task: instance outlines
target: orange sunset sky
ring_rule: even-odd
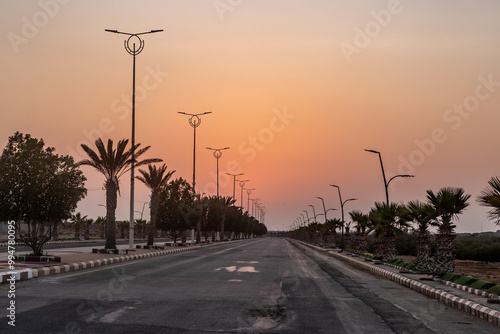
[[[363,149],[380,150],[388,179],[397,174],[415,174],[415,178],[393,180],[389,193],[391,201],[425,200],[425,192],[447,186],[462,187],[471,196],[470,205],[457,223],[458,232],[475,232],[500,229],[486,217],[487,210],[475,201],[491,176],[500,175],[499,133],[500,79],[500,2],[492,0],[476,1],[455,1],[215,0],[100,1],[94,0],[49,0],[31,1],[1,0],[0,7],[1,100],[0,145],[4,147],[9,136],[18,131],[43,139],[60,154],[71,154],[78,160],[84,158],[80,143],[89,144],[98,137],[117,140],[131,137],[131,115],[132,57],[123,49],[126,36],[108,33],[105,28],[134,33],[158,29],[165,31],[143,36],[146,45],[136,62],[136,141],[152,147],[146,156],[162,158],[176,176],[192,181],[193,130],[188,123],[188,117],[177,112],[198,113],[209,111],[197,131],[197,190],[213,196],[216,190],[216,160],[205,147],[229,147],[220,160],[220,195],[232,196],[232,182],[224,172],[243,173],[253,198],[258,197],[267,210],[265,222],[270,230],[287,229],[304,210],[322,212],[321,195],[328,208],[338,208],[327,216],[340,218],[339,194],[330,184],[340,185],[343,198],[359,198],[346,204],[346,212],[357,209],[367,213],[375,201],[386,200],[378,156]],[[77,210],[93,218],[105,214],[102,176],[83,166],[89,192]],[[129,176],[122,178],[117,219],[128,219],[130,188]],[[137,181],[135,209],[140,211],[149,198],[147,189]],[[240,187],[236,185],[237,199],[240,205]]]

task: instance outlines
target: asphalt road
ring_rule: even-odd
[[[9,286],[5,284],[0,287],[0,333],[249,333],[497,333],[499,328],[455,310],[449,309],[435,301],[391,282],[354,269],[328,256],[308,248],[298,247],[283,239],[266,238],[218,245],[191,251],[36,279],[15,283],[15,298],[8,299]],[[15,300],[15,328],[8,324],[7,309],[10,300]]]

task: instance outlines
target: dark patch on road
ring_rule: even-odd
[[[260,318],[268,318],[279,322],[280,321],[286,316],[286,308],[279,305],[273,305],[275,306],[270,306],[262,308],[249,310],[249,314],[251,317]]]
[[[344,287],[347,291],[373,309],[376,314],[380,316],[387,325],[396,333],[436,333],[419,321],[407,312],[397,307],[390,302],[386,300],[344,274],[329,263],[320,258],[317,252],[311,249],[302,246],[292,242],[295,246],[311,259],[318,264],[318,266],[337,282]]]

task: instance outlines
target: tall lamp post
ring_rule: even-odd
[[[219,159],[220,159],[222,155],[222,151],[231,148],[229,147],[221,148],[217,149],[208,147],[206,147],[206,149],[214,151],[213,154],[217,161],[217,197],[219,197]]]
[[[235,180],[238,181],[241,188],[241,204],[242,214],[243,212],[243,189],[245,185],[246,181],[247,182],[251,180]]]
[[[342,227],[341,234],[341,252],[345,251],[344,250],[344,222],[345,224],[344,217],[344,206],[346,202],[351,201],[357,200],[357,198],[351,198],[346,200],[342,202],[340,187],[336,185],[331,185],[332,187],[336,187],[338,190],[341,207],[342,224],[341,229]]]
[[[327,211],[325,206],[324,199],[321,197],[316,197],[321,200],[323,205],[324,210],[325,222],[326,224],[327,220]]]
[[[194,131],[193,152],[193,182],[192,187],[193,185],[193,194],[196,194],[195,189],[195,167],[196,147],[196,129],[201,123],[201,119],[199,116],[210,114],[211,114],[211,112],[207,112],[195,114],[192,114],[183,112],[179,112],[177,113],[189,116],[190,116],[189,121],[190,126],[192,126]]]
[[[133,69],[132,92],[132,124],[131,145],[132,149],[131,160],[131,166],[130,207],[129,250],[134,250],[134,181],[135,177],[134,173],[135,163],[135,72],[136,56],[141,53],[144,48],[144,41],[138,36],[160,32],[164,30],[151,30],[147,32],[135,33],[128,33],[115,30],[106,29],[104,31],[119,34],[123,34],[129,36],[124,42],[124,47],[129,54],[133,56]],[[136,42],[138,43],[137,48],[136,47]]]
[[[310,221],[307,210],[302,210],[306,213],[307,219],[307,220],[308,225]]]
[[[414,175],[406,175],[408,174],[400,175],[396,175],[392,177],[389,181],[386,181],[386,177],[385,174],[382,160],[381,155],[382,154],[378,151],[373,150],[365,149],[365,151],[372,153],[378,154],[381,166],[381,168],[383,176],[385,190],[386,196],[386,202],[388,206],[389,204],[389,200],[388,187],[390,182],[394,179],[398,177],[403,177],[407,178],[410,177],[414,177]]]
[[[255,188],[247,189],[249,188],[245,189],[247,194],[247,212],[250,212],[250,195],[253,190],[255,190]]]
[[[302,225],[305,226],[306,226],[306,221],[305,217],[303,213],[300,214],[302,218]]]
[[[226,172],[227,175],[233,176],[233,200],[236,201],[235,192],[235,187],[236,177],[239,176],[244,175],[244,173],[234,174],[228,173]]]
[[[315,223],[317,223],[317,221],[316,217],[317,217],[315,213],[315,209],[313,205],[309,205],[311,208],[312,206],[313,212],[313,214]]]

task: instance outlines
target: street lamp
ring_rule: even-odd
[[[233,176],[233,199],[236,203],[235,192],[235,188],[236,176],[240,176],[245,174],[244,173],[234,174],[228,173],[226,172],[227,175]],[[233,205],[234,207],[234,204]]]
[[[199,113],[197,114],[192,114],[183,112],[179,112],[177,113],[189,116],[190,116],[189,121],[189,125],[193,127],[194,132],[193,151],[193,194],[196,194],[195,189],[195,167],[196,147],[196,129],[201,123],[201,119],[199,116],[210,114],[212,113],[210,112]]]
[[[217,159],[217,197],[219,197],[219,159],[221,158],[222,154],[222,152],[220,151],[228,149],[231,147],[220,148],[218,149],[207,147],[206,148],[206,149],[215,151],[213,152],[213,156]]]
[[[307,220],[308,225],[309,223],[309,218],[307,210],[302,210],[305,212],[306,212]]]
[[[306,220],[303,213],[300,214],[302,218],[302,225],[305,226],[306,226]]]
[[[115,30],[106,29],[104,31],[119,34],[123,34],[129,36],[124,42],[124,47],[129,54],[133,56],[133,71],[132,94],[132,121],[131,150],[131,175],[130,208],[130,216],[129,239],[129,250],[134,250],[134,222],[133,224],[134,216],[134,183],[135,175],[134,177],[135,157],[135,72],[136,56],[141,53],[144,48],[144,41],[138,36],[141,35],[161,32],[164,30],[152,30],[147,32],[135,33],[128,33]],[[136,48],[136,42],[138,42],[138,48]]]
[[[386,196],[386,201],[387,205],[389,205],[389,201],[388,186],[391,181],[395,178],[400,177],[414,177],[414,175],[399,175],[393,176],[387,183],[381,156],[381,155],[379,151],[365,149],[365,151],[372,153],[378,154],[381,166],[381,168],[383,176],[385,190]]]
[[[312,206],[313,212],[313,214],[315,223],[317,223],[316,217],[317,217],[315,213],[315,209],[313,205],[309,205],[311,208]]]
[[[144,202],[143,205],[142,211],[136,211],[138,210],[134,211],[141,214],[141,218],[140,218],[142,222],[144,210],[146,204],[148,204],[148,202]]]
[[[235,180],[238,181],[241,188],[241,204],[242,214],[243,212],[243,189],[245,185],[246,181],[247,182],[251,180]]]
[[[321,200],[323,205],[324,210],[325,222],[326,224],[327,220],[327,211],[325,206],[324,199],[321,197],[316,197]]]
[[[352,198],[348,199],[343,202],[342,201],[340,187],[336,185],[331,185],[332,187],[336,187],[338,190],[341,207],[342,224],[341,229],[342,227],[341,234],[341,252],[345,251],[344,250],[344,210],[344,206],[346,202],[351,201],[357,200],[357,198]]]
[[[250,212],[250,204],[249,206],[250,200],[250,195],[253,189],[254,191],[255,189],[256,188],[247,189],[249,188],[245,189],[247,194],[247,212]]]

